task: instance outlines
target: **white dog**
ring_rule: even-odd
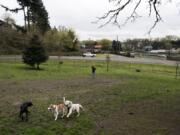
[[[52,111],[54,113],[55,121],[57,120],[59,113],[62,113],[61,119],[62,118],[67,114],[67,108],[64,104],[60,104],[56,105],[51,104],[48,108],[48,110]]]
[[[69,118],[69,117],[73,112],[77,112],[77,118],[80,114],[80,108],[83,109],[82,105],[78,104],[73,104],[72,101],[66,100],[64,96],[63,99],[63,101],[65,105],[66,107],[67,105],[68,111],[67,118]]]
[[[69,107],[69,111],[67,115],[67,118],[69,118],[69,117],[73,112],[77,112],[77,118],[80,114],[80,109],[83,109],[82,105],[78,104],[69,104],[68,107]]]

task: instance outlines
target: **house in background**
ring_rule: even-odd
[[[17,30],[16,26],[19,26],[14,24],[15,23],[8,23],[4,21],[0,20],[0,31],[3,31],[8,29],[12,29]]]
[[[102,51],[102,45],[96,44],[88,44],[86,45],[80,45],[80,47],[83,51],[84,52],[88,52],[97,53],[101,53]]]
[[[10,22],[8,23],[4,21],[0,20],[0,31],[3,31],[8,29],[6,28],[11,29],[22,32],[22,33],[26,33],[28,31],[22,26],[17,25],[13,22]]]
[[[5,22],[4,21],[0,20],[0,27],[3,27],[1,26],[5,24]]]
[[[151,51],[152,49],[153,51],[153,47],[150,45],[146,46],[144,46],[143,50],[147,52]]]
[[[97,45],[94,46],[93,51],[95,53],[101,53],[102,51],[102,45],[97,44]]]
[[[4,30],[6,28],[11,26],[5,22],[1,20],[0,21],[0,31]]]

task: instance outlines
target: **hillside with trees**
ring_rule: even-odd
[[[33,36],[34,35],[38,35],[40,39],[41,37],[42,43],[44,48],[47,49],[48,53],[54,55],[62,55],[63,51],[65,55],[66,53],[67,52],[79,52],[79,41],[78,37],[73,29],[63,27],[55,28],[57,27],[51,28],[50,26],[48,13],[42,1],[43,0],[34,0],[30,1],[22,0],[17,0],[19,7],[12,9],[5,5],[1,5],[1,7],[5,9],[6,12],[13,13],[11,17],[10,14],[5,14],[3,20],[0,20],[0,46],[1,52],[0,50],[0,55],[15,54],[22,54],[23,50],[31,43],[29,42]],[[23,12],[24,17],[24,25],[20,26],[15,22],[13,18],[13,14],[17,14],[21,12]]]

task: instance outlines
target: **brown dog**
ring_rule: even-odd
[[[62,118],[67,114],[67,108],[64,104],[60,104],[56,105],[55,104],[51,104],[48,108],[48,110],[52,111],[54,114],[55,120],[57,120],[59,113],[62,113],[61,119]]]

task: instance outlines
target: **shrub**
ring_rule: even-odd
[[[23,61],[24,63],[29,65],[33,67],[33,68],[40,69],[39,65],[44,62],[48,60],[48,56],[45,50],[45,48],[42,44],[42,43],[37,35],[35,35],[31,38],[29,46],[26,47],[23,53]]]

